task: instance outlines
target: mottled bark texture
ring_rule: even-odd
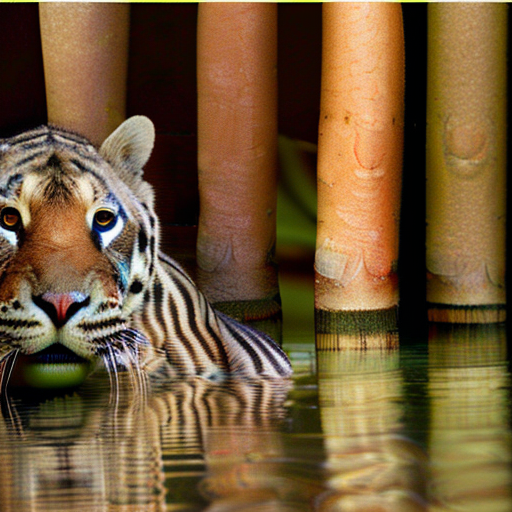
[[[506,72],[507,6],[503,4],[471,3],[440,4],[429,5],[429,41],[427,113],[427,299],[430,304],[429,318],[436,321],[479,322],[505,320],[505,229],[506,197]]]
[[[233,303],[245,301],[256,317],[279,311],[278,303],[272,300],[278,296],[277,272],[273,259],[275,236],[277,181],[277,14],[276,5],[253,3],[203,3],[199,6],[198,29],[198,153],[200,208],[197,247],[198,280],[209,299],[217,303]]]
[[[404,46],[401,7],[397,4],[383,3],[326,3],[323,7],[323,49],[318,174],[318,226],[315,264],[316,276],[316,310],[331,312],[371,310],[385,310],[396,307],[398,300],[397,259],[403,140]]]
[[[49,3],[40,4],[40,20],[46,88],[48,118],[49,122],[82,134],[98,145],[125,119],[129,26],[129,4],[75,3]]]

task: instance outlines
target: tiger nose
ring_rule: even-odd
[[[48,292],[38,296],[34,296],[33,300],[36,305],[46,312],[56,327],[61,327],[75,314],[82,308],[87,306],[90,302],[90,298],[79,292],[61,293],[56,293]]]

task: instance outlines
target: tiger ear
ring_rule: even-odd
[[[154,145],[155,137],[155,131],[153,123],[146,116],[133,116],[122,123],[102,144],[100,148],[99,153],[104,159],[110,163],[128,185],[133,186],[142,179],[143,168],[149,159]]]

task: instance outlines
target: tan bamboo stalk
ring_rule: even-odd
[[[248,3],[201,3],[199,7],[197,59],[198,89],[198,152],[200,207],[197,246],[198,281],[209,298],[214,302],[231,304],[240,301],[250,301],[269,311],[277,305],[272,300],[278,293],[277,275],[272,253],[275,245],[277,141],[277,12],[275,4]]]
[[[323,7],[323,45],[318,167],[318,229],[317,233],[315,305],[317,314],[369,310],[388,311],[396,307],[398,300],[398,286],[396,270],[398,255],[398,229],[401,183],[403,127],[404,51],[401,5],[388,3],[326,3]],[[334,315],[330,321],[343,323],[347,315]]]
[[[73,130],[90,138],[92,142],[99,144],[125,119],[126,85],[129,29],[129,5],[116,3],[50,3],[40,3],[40,19],[48,114],[48,122]]]
[[[429,318],[434,321],[463,322],[491,322],[505,320],[505,231],[506,189],[506,74],[507,6],[503,4],[473,3],[441,3],[429,5],[429,31],[427,117],[427,299],[429,303]]]

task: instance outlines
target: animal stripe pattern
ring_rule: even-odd
[[[120,378],[119,402],[112,404],[101,374],[96,374],[80,392],[52,399],[28,401],[5,399],[9,402],[8,414],[0,418],[0,448],[5,467],[0,486],[2,510],[124,510],[205,510],[204,495],[201,499],[191,484],[203,480],[209,491],[228,489],[235,494],[254,495],[254,488],[261,488],[264,501],[268,495],[269,485],[278,485],[281,481],[275,474],[279,468],[271,461],[282,460],[285,455],[278,435],[285,417],[285,403],[291,383],[283,379],[230,379],[221,383],[194,378],[167,383],[155,388],[144,398],[134,392],[126,375]],[[229,478],[229,473],[236,471],[240,478]],[[183,492],[185,480],[188,492]]]
[[[88,361],[102,361],[114,375],[121,368],[141,369],[171,377],[198,375],[213,378],[230,373],[252,376],[287,377],[292,373],[286,354],[271,338],[216,311],[177,262],[159,251],[159,222],[154,210],[154,191],[142,177],[142,169],[149,157],[154,143],[154,127],[149,119],[137,115],[123,123],[97,150],[83,137],[52,127],[42,127],[0,142],[0,360],[14,354],[38,357],[40,362],[54,361],[60,348]]]

